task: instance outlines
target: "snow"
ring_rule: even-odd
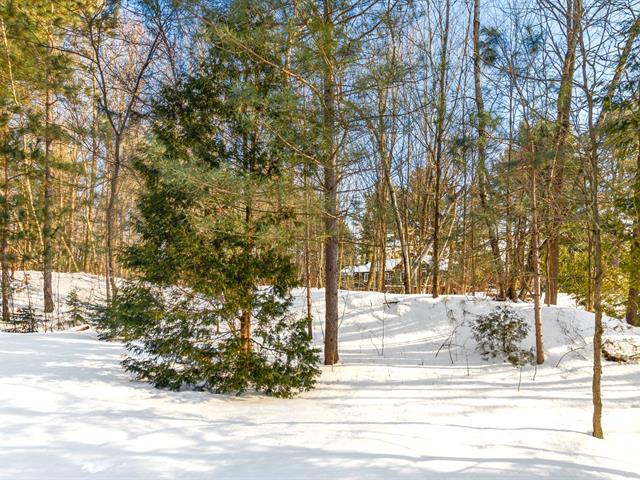
[[[543,367],[518,369],[506,364],[481,360],[469,335],[469,321],[496,306],[488,299],[457,296],[434,300],[425,295],[396,295],[342,291],[341,296],[341,365],[324,368],[316,389],[289,401],[254,395],[236,397],[194,392],[168,392],[132,381],[118,366],[124,351],[119,343],[99,342],[94,333],[72,331],[29,334],[0,333],[0,479],[22,480],[33,479],[266,479],[524,479],[539,478],[620,479],[639,478],[640,464],[636,449],[640,441],[640,365],[605,362],[603,383],[605,441],[591,437],[591,350],[593,315],[570,306],[571,300],[563,296],[562,306],[543,308],[547,361]],[[100,277],[62,274],[56,276],[61,303],[74,285],[86,296],[100,291]],[[613,319],[605,319],[605,337],[639,338],[640,331]],[[322,342],[323,291],[314,289],[315,339]],[[532,324],[532,305],[521,303],[512,306]],[[296,308],[304,308],[304,290],[298,290]],[[531,334],[525,346],[534,345]]]
[[[100,302],[106,297],[106,286],[104,277],[83,273],[58,273],[54,272],[52,278],[54,309],[53,313],[47,314],[39,326],[39,330],[51,330],[65,325],[69,308],[67,303],[69,296],[72,291],[76,292],[80,301],[87,302]],[[29,271],[16,271],[10,284],[13,292],[12,299],[10,306],[12,313],[16,313],[21,308],[33,306],[37,313],[44,317],[42,309],[44,304],[43,287],[43,278],[41,272]]]
[[[611,335],[604,341],[603,348],[603,353],[607,359],[623,362],[640,362],[640,336],[630,337],[627,335],[615,336]]]

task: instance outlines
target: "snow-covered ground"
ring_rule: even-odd
[[[20,334],[0,333],[0,479],[22,480],[29,479],[265,479],[519,479],[540,478],[619,479],[640,478],[640,365],[604,363],[604,441],[591,438],[591,342],[593,315],[569,306],[547,308],[543,310],[547,361],[543,367],[520,369],[482,360],[475,351],[467,325],[478,314],[488,312],[495,304],[485,299],[446,296],[436,301],[425,295],[410,296],[341,291],[341,365],[324,368],[316,389],[290,401],[251,395],[232,397],[193,392],[167,392],[131,381],[118,365],[123,353],[121,344],[98,341],[92,332]],[[96,276],[63,274],[56,277],[61,311],[67,294],[75,285],[84,297],[98,294],[103,282]],[[606,320],[606,336],[640,338],[640,332],[614,320]],[[314,291],[315,339],[322,343],[322,291]],[[518,303],[514,307],[531,322],[532,306]],[[297,291],[297,309],[304,305],[304,290]],[[42,300],[35,291],[28,293],[36,304]],[[33,272],[31,283],[36,288],[41,280]]]

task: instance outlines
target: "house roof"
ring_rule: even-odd
[[[370,262],[365,264],[346,267],[341,270],[341,273],[347,275],[354,275],[360,273],[369,273],[371,269],[371,265]],[[403,262],[400,258],[393,258],[391,259],[387,259],[385,263],[385,271],[387,272],[392,271]],[[440,261],[440,270],[448,270],[448,259],[444,259]],[[423,260],[423,264],[430,265],[432,261],[432,257],[428,254]]]
[[[357,273],[369,273],[371,269],[371,265],[369,261],[369,263],[347,267],[342,269],[341,273],[349,275],[353,275]],[[397,265],[401,264],[401,259],[393,259],[387,259],[385,263],[385,271],[393,271]]]

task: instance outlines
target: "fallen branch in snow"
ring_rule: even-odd
[[[561,320],[561,310],[557,311],[556,321],[562,334],[575,345],[576,344],[578,345],[574,347],[570,347],[569,351],[563,354],[558,361],[555,366],[557,368],[563,359],[570,354],[577,351],[583,350],[587,347],[587,342],[581,334],[579,329],[575,321],[575,310],[573,313],[572,319],[568,322]],[[581,357],[585,360],[585,356]]]
[[[576,351],[578,351],[584,349],[586,345],[583,345],[578,347],[572,348],[568,351],[563,354],[558,361],[555,366],[555,368],[557,368],[563,359],[568,355]]]
[[[451,346],[461,347],[463,345],[453,344],[453,339],[456,333],[458,328],[463,325],[464,321],[455,326],[451,333],[447,338],[441,345],[437,351],[434,358],[437,358],[441,350],[446,346],[447,346],[451,364],[455,364],[454,363],[451,352]]]

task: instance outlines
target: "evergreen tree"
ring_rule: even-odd
[[[139,199],[139,244],[126,250],[123,262],[140,273],[142,284],[128,286],[117,296],[126,296],[122,302],[116,297],[106,316],[112,325],[129,324],[126,333],[130,355],[123,365],[137,377],[161,387],[178,388],[186,385],[218,392],[241,392],[251,388],[278,396],[290,396],[296,391],[312,388],[317,373],[317,351],[312,348],[305,318],[298,318],[288,312],[292,301],[290,290],[298,282],[292,254],[294,225],[289,170],[296,158],[273,132],[286,123],[290,104],[294,100],[278,70],[266,62],[256,62],[250,57],[220,47],[216,31],[209,31],[212,46],[199,69],[175,85],[164,89],[154,108],[153,139],[135,166],[146,186]],[[254,3],[237,2],[224,13],[228,24],[251,35],[252,47],[266,57],[278,54],[268,33],[275,18]],[[129,322],[132,309],[145,321]],[[179,294],[169,287],[178,284]]]
[[[25,173],[40,186],[41,195],[38,203],[32,202],[32,214],[39,245],[44,283],[44,309],[47,314],[54,311],[52,275],[55,253],[54,243],[56,232],[54,213],[54,186],[56,171],[60,166],[54,151],[54,144],[65,136],[64,129],[56,120],[56,110],[62,100],[73,95],[73,65],[70,57],[59,48],[77,20],[77,13],[86,2],[78,0],[34,0],[26,3],[12,0],[0,4],[1,29],[3,48],[3,59],[6,87],[9,93],[6,104],[13,117],[9,124],[14,131],[10,149],[14,156],[26,156]],[[4,144],[9,145],[5,135]]]

